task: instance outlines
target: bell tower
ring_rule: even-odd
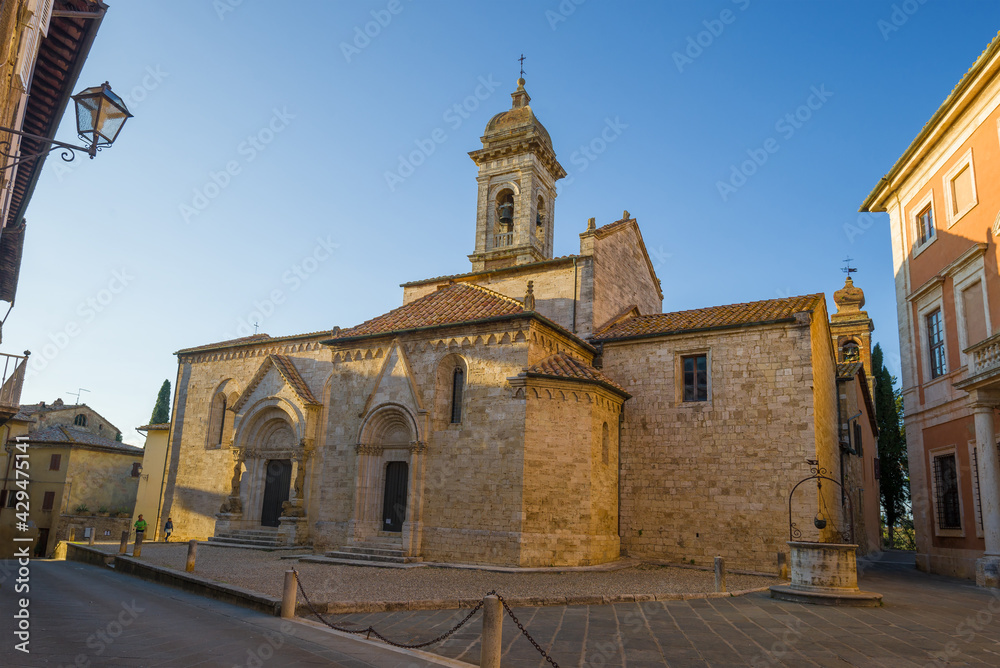
[[[838,363],[862,362],[871,390],[874,386],[874,378],[871,363],[871,335],[874,330],[874,323],[863,308],[866,303],[863,290],[855,286],[849,272],[844,287],[834,293],[834,301],[838,310],[830,316],[830,327]]]
[[[549,134],[534,115],[529,105],[530,97],[524,87],[525,81],[522,76],[512,97],[512,108],[491,118],[481,139],[484,148],[468,153],[479,169],[475,252],[469,256],[475,272],[550,259],[553,255],[553,228],[556,191],[555,183],[567,174],[556,158]]]

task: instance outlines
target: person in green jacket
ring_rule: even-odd
[[[139,541],[144,537],[144,533],[148,525],[148,523],[143,519],[143,515],[141,513],[134,525],[136,533],[136,540]]]

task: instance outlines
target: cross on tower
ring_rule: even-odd
[[[520,76],[522,79],[524,75],[523,62],[525,59],[525,57],[522,53],[519,59],[521,67],[520,68]]]
[[[254,335],[256,335],[258,331],[258,324],[256,321],[254,324]]]
[[[846,266],[842,268],[842,271],[848,275],[848,278],[851,273],[855,273],[859,270],[857,268],[853,268],[849,265],[854,258],[847,257],[844,261]]]

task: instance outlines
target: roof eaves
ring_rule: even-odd
[[[671,336],[694,333],[762,326],[795,322],[796,320],[794,316],[776,319],[702,327],[657,332],[653,332],[609,338],[598,338],[593,340],[599,343],[610,343],[620,341]],[[804,309],[797,312],[807,312],[812,309]]]
[[[942,118],[952,110],[959,97],[967,90],[1000,50],[1000,31],[955,86],[904,152],[896,161],[886,175],[882,177],[861,205],[858,212],[871,212],[883,198],[881,194],[902,170],[903,166],[921,149],[924,142],[933,132]],[[873,211],[884,211],[884,207]]]
[[[568,376],[529,371],[520,372],[518,376],[524,378],[533,378],[555,380],[573,382],[586,383],[600,386],[622,396],[626,399],[631,398],[632,395],[620,387],[608,382],[594,378]]]

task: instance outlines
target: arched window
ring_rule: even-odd
[[[514,221],[514,194],[512,190],[505,188],[498,193],[496,199],[495,223],[494,227],[493,248],[501,248],[513,245]]]
[[[843,344],[841,350],[841,362],[855,362],[860,361],[860,348],[857,342],[849,340]]]
[[[76,415],[74,419],[74,425],[83,427],[87,427],[87,419],[86,415],[81,413]]]
[[[543,199],[540,195],[537,199],[536,207],[535,236],[543,240],[545,236],[545,208]]]
[[[609,428],[607,422],[604,422],[602,429],[602,461],[605,465],[609,464],[610,458],[610,443]]]
[[[208,447],[214,448],[222,446],[226,410],[226,397],[222,392],[218,392],[213,398],[210,410],[209,423]]]
[[[464,382],[464,372],[462,368],[455,368],[453,373],[452,384],[451,415],[451,423],[456,424],[462,422],[462,398]]]

